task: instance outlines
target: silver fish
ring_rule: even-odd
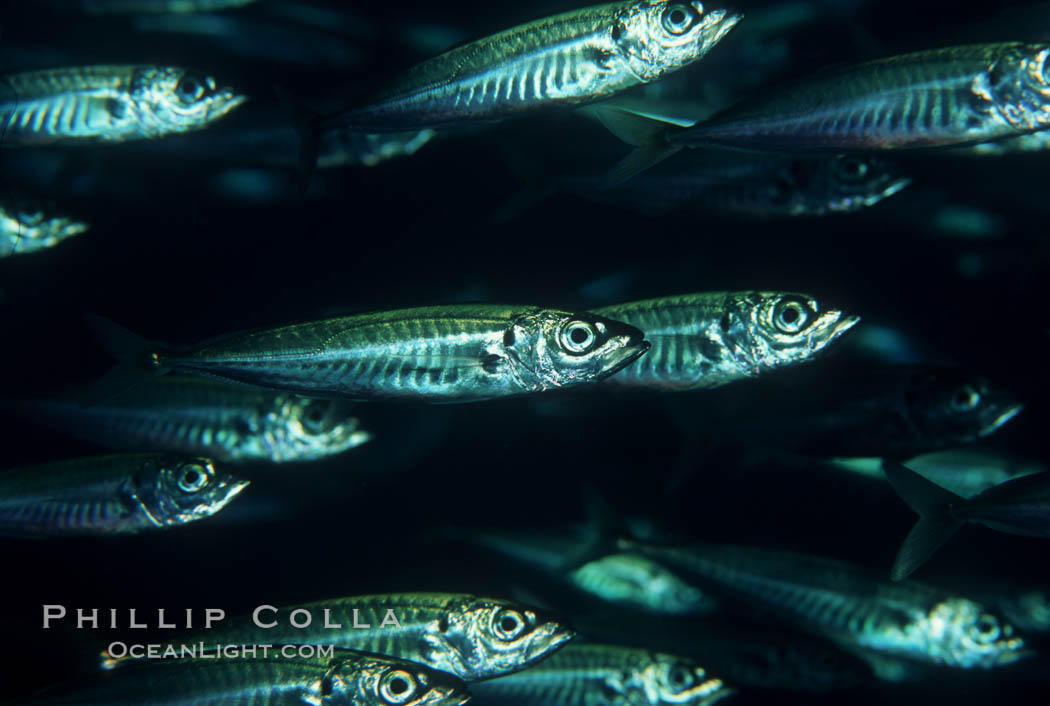
[[[151,529],[178,526],[209,517],[220,511],[247,486],[248,482],[214,467],[210,460],[166,454],[128,454],[80,459],[6,471],[0,474],[0,535],[39,538],[55,536],[129,534]]]
[[[638,329],[600,316],[531,307],[491,305],[455,305],[390,311],[336,318],[231,336],[193,350],[162,349],[108,323],[94,320],[100,336],[118,359],[123,359],[128,372],[171,370],[315,396],[342,396],[357,399],[402,398],[448,402],[480,400],[585,384],[614,374],[646,352],[649,346]]]
[[[575,635],[563,622],[513,602],[461,594],[413,593],[342,598],[260,612],[250,620],[230,621],[227,627],[184,639],[188,643],[204,640],[209,643],[230,644],[280,643],[326,645],[384,655],[422,664],[471,682],[509,674],[533,665],[561,647]],[[102,668],[110,669],[136,662],[132,657],[114,658],[103,652]],[[297,609],[311,615],[311,623],[302,628],[292,626],[289,615]]]
[[[609,384],[670,390],[687,390],[716,387],[790,365],[808,361],[858,323],[860,319],[837,309],[823,309],[815,299],[806,295],[768,292],[719,292],[673,296],[602,307],[594,311],[641,328],[653,346],[648,354],[608,380]]]
[[[473,685],[471,690],[479,704],[498,704],[508,706],[707,706],[731,695],[733,691],[720,679],[708,675],[704,668],[688,659],[637,648],[598,644],[572,644],[535,667],[517,674]]]
[[[15,255],[32,253],[52,247],[69,238],[87,231],[89,227],[86,223],[55,213],[48,207],[34,201],[16,198],[5,198],[0,204],[0,258]]]
[[[899,463],[886,462],[884,468],[887,478],[900,497],[921,517],[901,545],[890,575],[896,581],[906,578],[918,568],[966,523],[977,523],[1004,532],[1029,536],[1050,537],[1050,472],[1015,478],[981,492],[970,499],[965,499],[935,484]]]
[[[764,92],[703,122],[684,128],[642,115],[612,110],[604,118],[612,131],[639,149],[614,169],[609,181],[621,182],[684,147],[713,146],[794,154],[810,152],[835,153],[960,146],[1021,135],[1050,127],[1050,44],[1011,42],[942,48],[829,70],[782,89]]]
[[[346,650],[333,650],[332,656],[306,657],[297,647],[266,643],[267,649],[252,644],[255,653],[231,656],[227,651],[202,651],[195,656],[153,660],[92,684],[66,687],[57,693],[42,693],[31,703],[48,706],[102,704],[109,706],[373,706],[462,706],[470,697],[462,681],[451,675],[411,662]]]
[[[315,460],[338,454],[369,441],[372,434],[359,428],[358,420],[347,413],[348,405],[333,401],[309,399],[192,377],[167,375],[145,383],[113,397],[85,407],[78,399],[24,400],[7,405],[16,414],[99,445],[132,450],[165,450],[198,455],[229,462],[267,461],[277,463]]]
[[[111,65],[46,70],[13,74],[0,78],[0,136],[4,147],[63,143],[112,142],[151,138],[200,129],[229,113],[245,101],[245,97],[217,84],[213,77],[189,72],[182,68],[145,65]]]
[[[698,545],[686,547],[666,547],[621,540],[620,548],[651,557],[687,575],[737,609],[752,614],[758,608],[802,629],[831,639],[847,647],[887,656],[959,668],[991,668],[1008,664],[1032,655],[1011,625],[973,601],[912,582],[896,584],[882,580],[864,568],[829,559],[764,548],[726,545]]]
[[[443,126],[467,120],[493,120],[547,106],[578,105],[606,97],[636,85],[653,82],[702,58],[743,16],[720,10],[706,10],[698,0],[631,0],[584,8],[531,22],[458,47],[411,68],[367,103],[321,120],[320,129],[345,128],[368,132],[395,131]]]
[[[984,156],[1002,156],[1022,153],[1043,152],[1050,148],[1050,131],[1039,131],[1020,136],[1007,138],[991,142],[982,143],[957,150],[953,150],[952,154],[958,154]]]
[[[866,155],[843,155],[821,158],[801,158],[772,155],[752,155],[736,152],[690,154],[691,160],[674,159],[666,168],[647,172],[624,184],[605,189],[605,176],[574,177],[558,180],[556,188],[579,193],[601,202],[621,205],[660,215],[673,209],[694,209],[709,213],[713,211],[743,218],[770,218],[814,216],[854,212],[874,205],[899,192],[911,183],[911,178],[902,176],[885,161]]]

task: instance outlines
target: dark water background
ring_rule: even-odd
[[[915,337],[935,360],[982,371],[1018,390],[1028,409],[993,439],[994,445],[1044,460],[1048,413],[1047,155],[968,161],[930,153],[901,157],[900,166],[917,179],[912,189],[860,215],[744,223],[698,212],[652,217],[571,197],[552,198],[504,223],[491,219],[532,174],[604,169],[625,150],[596,124],[563,112],[437,139],[415,156],[377,166],[328,171],[299,199],[292,170],[275,172],[275,187],[250,203],[213,190],[211,180],[226,165],[141,143],[78,150],[58,176],[31,180],[92,224],[92,230],[47,253],[0,262],[0,351],[6,394],[28,394],[87,379],[109,365],[80,322],[85,313],[100,313],[152,339],[187,343],[235,330],[373,309],[473,300],[584,307],[595,303],[580,288],[614,274],[613,300],[693,291],[751,289],[802,291]],[[675,397],[590,391],[460,406],[360,405],[359,415],[376,440],[345,455],[312,465],[247,469],[254,486],[220,517],[174,531],[119,539],[0,542],[0,671],[4,696],[18,696],[93,667],[97,648],[129,631],[41,630],[41,604],[89,608],[221,607],[232,617],[264,602],[278,605],[344,595],[425,590],[507,595],[526,578],[465,549],[427,541],[437,526],[556,529],[584,519],[579,490],[586,480],[621,511],[645,515],[690,538],[774,546],[832,556],[886,571],[914,516],[886,485],[817,467],[703,468],[678,493],[666,493],[661,479],[681,463],[690,438],[726,410],[776,389],[780,397],[820,395],[831,373],[863,372],[873,362],[842,347],[813,365],[720,390]],[[410,26],[437,25],[477,36],[572,7],[573,3],[408,2],[331,4],[361,17],[361,64],[349,70],[238,58],[214,44],[185,37],[135,34],[125,18],[48,14],[28,3],[6,3],[0,14],[0,51],[10,69],[100,63],[169,63],[203,68],[249,94],[252,102],[222,122],[222,129],[281,114],[274,85],[312,99],[356,91],[421,58],[399,39]],[[1008,4],[910,1],[835,3],[826,1],[812,27],[791,36],[786,73],[959,41],[1050,38],[1050,18],[1004,31],[989,19]],[[737,703],[1042,703],[1050,674],[1038,669],[936,673],[923,683],[828,696],[740,693]],[[979,577],[1046,586],[1050,573],[1047,543],[970,527],[959,533],[921,573],[922,580],[963,592]],[[97,449],[5,417],[0,428],[3,467],[88,454]],[[1000,238],[969,239],[936,232],[926,224],[931,202],[978,206],[1004,223]],[[0,151],[0,176],[21,183],[27,162],[55,159],[53,151]],[[735,70],[715,60],[718,49],[692,73]],[[744,12],[765,3],[738,2]]]

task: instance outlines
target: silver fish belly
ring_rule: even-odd
[[[855,325],[860,320],[837,309],[822,309],[814,298],[797,294],[758,292],[720,292],[674,296],[602,307],[594,311],[641,328],[652,345],[650,352],[608,380],[608,384],[674,390],[713,388],[784,366],[807,361]]]
[[[466,120],[493,120],[544,106],[583,104],[662,77],[703,57],[742,17],[722,10],[705,11],[700,2],[656,1],[620,2],[585,8],[528,23],[450,50],[409,70],[367,104],[330,117],[321,124],[322,129],[342,127],[366,131],[383,131],[442,126]]]
[[[213,77],[193,74],[180,68],[143,65],[116,65],[67,68],[12,74],[0,78],[0,131],[3,146],[113,142],[151,138],[203,128],[243,103],[245,98],[228,88],[217,86]]]

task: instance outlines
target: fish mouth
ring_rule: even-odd
[[[454,685],[448,686],[436,686],[432,687],[431,699],[428,700],[434,704],[440,704],[443,706],[460,706],[466,703],[470,700],[471,696],[467,690],[463,687]]]
[[[225,89],[213,95],[207,117],[210,121],[224,116],[232,111],[247,101],[247,95],[239,94],[230,89]]]
[[[633,334],[627,341],[623,347],[616,350],[610,354],[609,358],[610,364],[606,367],[603,377],[608,377],[622,370],[645,354],[652,346],[651,342],[644,340],[633,340]]]
[[[212,510],[213,513],[217,512],[225,507],[238,495],[251,484],[249,480],[235,480],[228,483],[225,497],[218,501]]]
[[[1008,405],[988,424],[981,431],[980,436],[983,437],[990,435],[1019,414],[1026,407],[1022,402]]]
[[[847,315],[841,310],[833,309],[826,312],[814,326],[811,336],[821,341],[819,347],[827,346],[842,336],[861,321],[861,317],[854,315]]]
[[[707,26],[700,34],[698,42],[701,46],[705,46],[709,49],[721,41],[729,31],[733,29],[745,16],[741,13],[732,13],[722,9],[708,12],[704,20]]]
[[[559,649],[566,643],[576,637],[576,632],[563,623],[549,622],[535,631],[526,659],[531,662],[547,656]]]

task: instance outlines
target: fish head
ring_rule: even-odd
[[[651,344],[645,340],[642,331],[627,324],[590,313],[574,313],[551,310],[538,310],[518,317],[512,327],[504,334],[502,352],[514,365],[519,378],[531,380],[533,388],[540,389],[566,386],[600,380],[619,371],[647,352]]]
[[[210,459],[163,455],[159,460],[149,462],[150,467],[138,479],[134,494],[142,509],[157,526],[181,525],[211,516],[221,510],[249,484],[226,471],[217,469]]]
[[[349,414],[350,406],[341,400],[311,399],[294,396],[279,396],[275,406],[267,415],[265,425],[270,431],[265,442],[269,457],[278,462],[315,460],[346,451],[369,441],[373,437],[369,432],[359,429],[358,419]]]
[[[948,369],[917,370],[909,386],[907,401],[909,415],[924,436],[946,446],[972,442],[995,432],[1023,409],[1023,405],[1010,390],[992,383],[986,378],[963,371]]]
[[[1014,129],[1023,132],[1050,127],[1050,45],[1043,43],[1011,43],[998,53],[985,74],[978,76],[973,87],[974,94],[994,106],[994,110]]]
[[[137,122],[153,137],[200,128],[224,116],[244,102],[246,97],[238,94],[231,88],[219,86],[213,77],[174,67],[142,67],[136,69],[132,84],[134,103],[139,113]]]
[[[643,1],[630,4],[616,14],[611,31],[612,41],[628,70],[642,83],[655,81],[700,59],[714,46],[742,19],[742,15],[730,13],[723,9],[706,10],[698,0],[663,0]]]
[[[741,358],[754,374],[810,360],[858,323],[860,319],[836,308],[824,308],[812,297],[802,294],[771,292],[743,292],[730,295],[726,303],[726,312],[721,322],[722,335],[737,357]]]
[[[333,706],[352,706],[356,704],[375,704],[387,706],[459,706],[469,699],[467,688],[463,681],[453,675],[410,662],[376,656],[356,656],[335,660],[322,680],[320,689],[321,703]]]
[[[871,206],[901,191],[911,183],[911,179],[902,175],[887,161],[871,155],[839,155],[821,161],[813,182],[802,190],[813,195],[819,202],[817,206],[832,212],[850,212]]]
[[[689,660],[664,654],[652,654],[639,674],[639,681],[645,698],[631,703],[647,703],[655,706],[685,704],[697,706],[711,704],[732,694],[733,690],[720,679],[709,676],[704,668]]]
[[[1006,665],[1032,655],[1032,651],[1025,647],[1025,641],[1015,633],[1012,625],[970,600],[961,598],[950,598],[936,604],[921,620],[911,626],[911,631],[917,634],[917,642],[924,655],[939,663],[962,668],[982,667],[987,668]]]
[[[524,668],[548,656],[573,637],[575,633],[561,620],[530,608],[502,600],[472,597],[465,597],[462,601],[456,603],[428,630],[430,641],[427,663],[468,681],[476,681],[508,674]]]

